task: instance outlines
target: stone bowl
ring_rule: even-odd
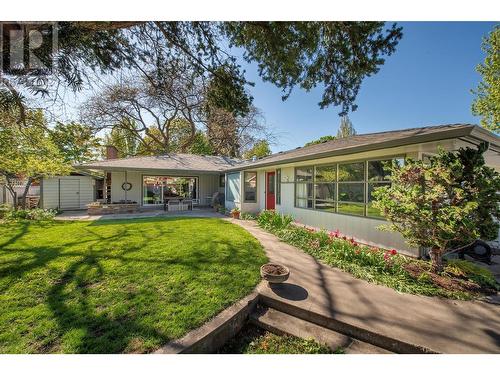
[[[272,284],[281,283],[285,282],[289,277],[290,271],[288,268],[282,265],[273,263],[268,263],[261,266],[260,271],[262,278]]]

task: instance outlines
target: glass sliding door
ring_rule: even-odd
[[[168,176],[143,176],[143,205],[159,205],[163,204],[170,199],[198,199],[198,177]]]

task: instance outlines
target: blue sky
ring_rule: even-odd
[[[481,40],[494,28],[494,22],[398,22],[403,28],[403,36],[394,55],[388,57],[378,73],[363,82],[357,99],[358,109],[350,117],[358,133],[364,133],[447,123],[478,123],[479,119],[473,116],[470,109],[473,97],[469,90],[476,87],[481,77],[475,71],[476,65],[484,60],[484,55],[481,49]],[[249,89],[254,97],[254,104],[263,111],[267,122],[279,135],[279,144],[271,146],[274,152],[294,148],[323,135],[336,134],[339,122],[338,109],[333,107],[321,110],[317,104],[321,98],[322,88],[318,88],[308,93],[296,88],[287,101],[281,102],[281,90],[269,83],[264,83],[258,76],[255,66],[244,64],[249,80],[255,82],[255,87]]]

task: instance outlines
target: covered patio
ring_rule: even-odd
[[[225,186],[224,172],[228,167],[237,165],[240,161],[220,156],[211,156],[184,154],[173,154],[169,155],[135,157],[120,159],[109,159],[75,166],[78,170],[100,171],[104,173],[104,198],[96,203],[97,209],[92,213],[97,214],[131,213],[136,214],[150,208],[168,211],[188,211],[211,206],[214,196],[220,194],[222,203]],[[110,206],[100,211],[99,203]],[[126,206],[123,210],[121,206]]]

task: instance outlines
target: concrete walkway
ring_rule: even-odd
[[[289,280],[280,287],[271,289],[265,284],[260,285],[258,292],[263,295],[285,301],[296,306],[348,324],[405,342],[422,346],[441,353],[500,353],[500,306],[483,302],[459,301],[399,293],[389,288],[369,283],[353,277],[349,274],[323,264],[296,248],[280,241],[277,237],[262,230],[253,221],[237,220],[230,220],[246,229],[262,243],[271,262],[285,264],[291,271]]]
[[[208,217],[223,218],[227,217],[210,209],[192,209],[194,210],[166,212],[162,210],[150,210],[142,212],[123,214],[90,215],[84,210],[66,211],[56,216],[55,220],[78,221],[110,220],[121,219],[131,219],[155,217]]]

